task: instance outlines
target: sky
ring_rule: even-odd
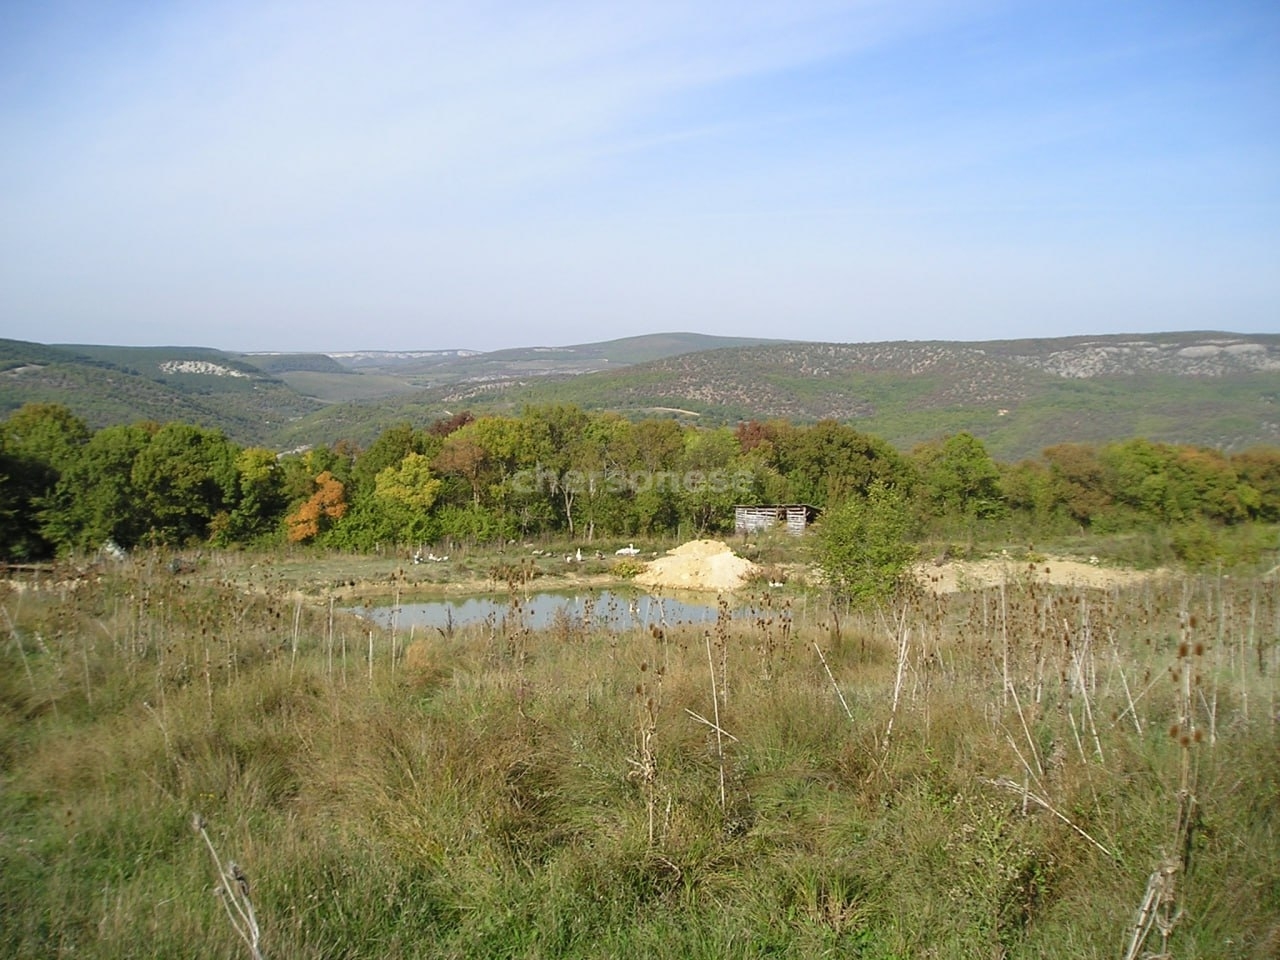
[[[665,331],[826,341],[967,340],[1189,330],[1280,332],[1280,5],[1272,1],[1002,0],[653,0],[625,2],[470,0],[463,2],[0,0],[0,336],[41,342],[203,346],[250,351],[422,350],[568,344]]]

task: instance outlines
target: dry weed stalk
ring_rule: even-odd
[[[1127,709],[1116,717],[1115,723],[1118,723],[1127,714],[1132,716],[1137,735],[1141,737],[1143,733],[1142,726],[1137,714],[1135,702],[1130,690],[1125,672],[1119,656],[1119,650],[1115,638],[1114,632],[1110,632],[1112,654],[1115,666],[1118,672],[1127,702]]]
[[[714,726],[716,732],[717,754],[719,769],[719,789],[720,805],[723,812],[727,806],[723,743],[719,713],[719,700],[717,694],[715,676],[715,665],[711,647],[711,642],[709,634],[705,634],[706,650],[708,658],[713,706]]]
[[[1063,822],[1079,835],[1093,845],[1101,852],[1110,858],[1114,859],[1115,855],[1105,846],[1066,816],[1059,811],[1046,799],[1030,791],[1025,785],[1008,778],[997,778],[993,779],[983,778],[983,782],[1014,792],[1023,797],[1024,803],[1028,800],[1045,810]]]
[[[192,827],[203,839],[215,864],[219,879],[215,891],[221,900],[231,923],[237,934],[244,940],[254,960],[264,960],[260,947],[261,934],[251,900],[248,880],[236,862],[230,860],[224,865],[207,833],[205,821],[198,812],[192,816]]]
[[[298,652],[298,646],[301,614],[302,608],[302,599],[300,597],[295,600],[295,605],[291,643],[290,668],[291,679],[295,671]]]
[[[327,671],[330,684],[332,687],[333,681],[334,626],[334,597],[330,595],[328,613],[326,637]]]
[[[12,642],[17,646],[24,667],[24,671],[33,692],[35,691],[35,681],[20,635],[9,614],[7,607],[0,607],[0,611],[4,614]]]
[[[657,789],[658,769],[655,742],[657,726],[657,695],[660,691],[664,668],[660,666],[656,670],[656,692],[651,691],[643,679],[636,684],[635,691],[637,702],[637,726],[636,731],[637,759],[627,759],[633,768],[629,778],[637,780],[642,784],[645,792],[648,824],[648,843],[652,846],[655,840],[655,824],[657,804]],[[648,662],[641,662],[640,669],[642,676],[648,672]]]
[[[720,665],[721,675],[719,692],[725,706],[728,707],[728,692],[727,665],[729,642],[729,634],[732,621],[732,615],[727,597],[719,596],[717,602],[717,615],[715,629],[716,645],[720,654]]]
[[[882,746],[883,751],[887,755],[890,747],[891,737],[900,697],[909,649],[910,629],[905,625],[906,613],[905,608],[899,615],[897,624],[898,646],[897,669],[890,717],[886,729]]]
[[[1159,926],[1163,943],[1160,955],[1167,956],[1167,942],[1174,925],[1181,917],[1181,911],[1176,911],[1170,919],[1161,913],[1161,908],[1170,908],[1173,902],[1176,884],[1175,878],[1179,868],[1177,863],[1171,861],[1164,864],[1151,874],[1142,903],[1138,911],[1128,948],[1123,960],[1136,960],[1155,926]]]
[[[1005,692],[1006,699],[1012,696],[1029,749],[1037,771],[1041,778],[1044,774],[1044,768],[1039,757],[1039,753],[1022,708],[1021,702],[1015,687],[1011,683]],[[1017,749],[1010,736],[1010,743],[1027,769],[1029,775],[1031,773],[1030,767]]]
[[[851,710],[836,681],[821,649],[818,644],[814,641],[814,647],[842,706],[843,707],[850,722],[854,720]]]
[[[1202,663],[1204,644],[1191,638],[1197,619],[1186,610],[1180,612],[1181,630],[1176,664],[1169,673],[1178,690],[1176,708],[1178,717],[1168,730],[1179,746],[1179,777],[1172,843],[1173,850],[1150,876],[1143,900],[1138,909],[1125,960],[1136,960],[1153,931],[1158,930],[1161,938],[1160,955],[1168,955],[1168,941],[1184,912],[1178,902],[1178,878],[1189,873],[1195,832],[1200,821],[1200,811],[1197,795],[1197,767],[1193,755],[1193,747],[1201,741],[1202,735],[1195,718],[1195,694],[1200,693]]]
[[[397,656],[397,637],[398,619],[401,608],[401,586],[397,581],[395,596],[390,625],[391,638],[390,661],[390,676],[394,683],[395,667]],[[401,578],[404,572],[402,570],[397,572]]]
[[[735,743],[740,743],[739,738],[724,730],[714,722],[706,718],[689,708],[685,708],[685,713],[693,719],[715,730],[717,734],[727,738]]]

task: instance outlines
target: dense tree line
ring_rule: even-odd
[[[127,548],[142,545],[313,543],[347,548],[553,536],[589,542],[601,537],[721,533],[731,529],[736,502],[805,503],[824,508],[892,495],[910,510],[917,529],[943,536],[993,523],[1025,531],[1085,528],[1111,532],[1148,526],[1280,521],[1280,448],[1256,448],[1229,455],[1216,450],[1132,440],[1102,445],[1062,444],[1045,449],[1039,458],[1011,465],[994,462],[979,439],[964,433],[927,443],[906,454],[843,423],[744,422],[735,429],[685,427],[671,419],[632,420],[564,405],[528,408],[519,417],[473,417],[465,413],[418,429],[407,422],[387,429],[365,450],[343,442],[288,454],[232,444],[221,432],[182,423],[147,422],[92,431],[63,405],[32,403],[0,424],[0,557],[11,560],[47,558],[61,552],[96,549],[109,540]]]

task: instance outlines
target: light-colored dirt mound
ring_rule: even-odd
[[[662,557],[648,563],[644,571],[635,577],[635,582],[643,586],[674,589],[718,591],[730,591],[740,588],[757,569],[756,565],[734,554],[726,543],[714,540],[694,540],[681,545]]]
[[[938,565],[928,562],[915,565],[913,572],[918,581],[927,589],[938,594],[996,586],[1002,583],[1027,582],[1106,589],[1119,586],[1130,586],[1163,575],[1165,570],[1145,571],[1116,568],[1061,558],[1046,558],[1033,563],[1023,559],[1000,557],[975,561],[952,561]]]

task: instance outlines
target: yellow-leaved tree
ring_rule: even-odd
[[[385,468],[376,475],[374,494],[386,518],[394,524],[393,540],[404,542],[431,538],[433,533],[430,513],[444,483],[432,473],[430,457],[416,453],[409,453],[399,463]]]

